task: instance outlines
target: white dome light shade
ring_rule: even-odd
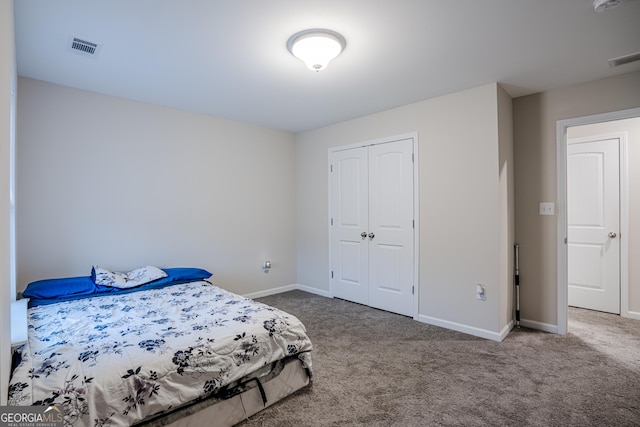
[[[290,52],[305,63],[309,69],[317,72],[326,68],[329,62],[340,54],[344,49],[346,45],[345,39],[339,34],[331,30],[317,29],[312,29],[299,32],[295,34],[288,40],[287,45]]]
[[[604,11],[613,9],[617,7],[621,4],[623,0],[594,0],[593,4],[595,12],[602,12]]]

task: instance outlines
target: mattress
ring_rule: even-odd
[[[262,383],[278,377],[291,360],[296,360],[300,370],[310,375],[312,346],[303,324],[293,315],[232,293],[204,281],[199,281],[126,294],[99,296],[29,308],[28,314],[29,341],[20,348],[21,361],[14,370],[9,389],[9,405],[55,405],[63,411],[66,426],[110,425],[131,425],[171,414],[179,413],[208,397],[215,403],[258,392],[264,407],[274,399],[268,399]]]

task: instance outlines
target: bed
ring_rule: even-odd
[[[56,279],[28,286],[24,295],[30,297],[28,315],[29,341],[15,352],[19,358],[9,383],[9,405],[54,405],[63,411],[65,426],[176,425],[232,425],[310,383],[312,375],[311,354],[312,346],[303,324],[293,315],[227,291],[210,283],[208,271],[197,269],[165,269],[166,276],[142,285],[122,289],[98,285],[93,274],[87,278]]]

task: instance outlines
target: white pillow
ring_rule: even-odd
[[[114,272],[101,268],[98,266],[93,266],[96,284],[124,289],[130,288],[142,285],[167,276],[166,272],[154,266],[147,266],[136,269],[126,273]]]

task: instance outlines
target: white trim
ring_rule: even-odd
[[[637,320],[640,320],[640,312],[630,311],[628,311],[626,317]]]
[[[350,149],[386,143],[408,139],[412,139],[413,143],[413,166],[414,186],[413,190],[414,210],[414,271],[413,320],[419,320],[419,294],[420,290],[419,281],[419,220],[419,177],[418,132],[413,132],[393,136],[380,138],[368,141],[333,147],[328,148],[328,165],[327,169],[328,183],[328,221],[329,253],[328,278],[329,290],[328,297],[333,297],[332,279],[331,277],[332,265],[331,238],[332,232],[330,219],[332,210],[331,177],[331,159],[333,153]]]
[[[467,325],[449,321],[424,315],[419,315],[414,319],[420,322],[452,330],[490,340],[499,342],[503,341],[514,327],[514,320],[510,321],[499,333]],[[333,298],[331,292],[308,286],[299,284],[284,286],[263,291],[256,292],[244,295],[244,297],[253,299],[282,293],[294,290],[300,290],[328,298]],[[522,319],[521,325],[529,328],[542,330],[548,332],[555,332],[556,328],[553,326]],[[640,319],[640,313],[637,314]]]
[[[363,147],[380,144],[403,140],[413,138],[416,143],[418,135],[416,131],[411,133],[408,133],[396,135],[388,137],[384,137],[371,140],[332,147],[329,148],[329,155],[333,152],[343,151],[355,148]]]
[[[13,65],[11,73],[11,86],[9,128],[10,126],[9,137],[9,191],[10,195],[9,199],[9,282],[11,301],[15,301],[17,293],[16,284],[17,265],[16,252],[16,160],[16,128],[17,106],[17,76],[15,56],[14,55]]]
[[[296,288],[296,289],[317,295],[329,298],[333,298],[333,297],[329,291],[324,290],[304,285],[298,284],[297,283]]]
[[[328,215],[327,219],[328,253],[327,276],[329,293],[331,297],[333,297],[332,276],[332,244],[331,240],[332,236],[332,225],[331,221],[332,215],[332,167],[332,154],[333,152],[330,148],[327,153],[327,198]]]
[[[567,128],[583,125],[640,117],[640,107],[631,109],[569,119],[558,120],[556,124],[557,170],[557,315],[558,321],[556,333],[563,335],[567,333],[568,290],[567,267],[567,247],[565,243],[567,232],[566,202],[567,198],[566,187],[567,149]],[[621,293],[624,286],[628,293],[628,240],[626,244],[621,244],[621,280],[627,280],[626,286],[621,283]],[[628,230],[628,212],[621,213],[621,235],[624,228],[626,235]],[[627,173],[626,160],[622,160],[623,152],[621,148],[621,168],[620,173]],[[620,196],[626,198],[627,194],[621,187]],[[625,312],[629,314],[628,307],[623,308],[621,303],[621,313]],[[625,191],[628,191],[625,176],[624,181]],[[625,199],[624,209],[629,208]],[[624,299],[628,306],[628,294]],[[622,262],[626,262],[626,272],[625,268]],[[626,156],[626,146],[623,154]],[[623,207],[621,202],[621,212]]]
[[[495,332],[459,323],[424,315],[419,315],[417,320],[423,323],[445,328],[494,341],[501,342],[508,334],[513,327],[513,320],[506,325],[500,333]]]
[[[289,285],[255,292],[243,295],[244,297],[252,299],[259,298],[282,293],[298,289],[296,284]]]
[[[243,295],[242,296],[252,299],[264,297],[278,294],[295,290],[299,290],[329,298],[332,298],[332,294],[328,291],[304,285],[298,284],[293,284],[255,292]]]
[[[413,146],[414,178],[414,281],[415,285],[414,298],[414,317],[413,315],[414,320],[418,320],[419,310],[419,296],[420,292],[419,279],[419,262],[420,258],[419,254],[420,242],[420,232],[419,193],[419,150],[418,135],[417,132],[413,135]]]
[[[515,325],[515,320],[511,319],[507,325],[501,330],[499,335],[500,339],[499,340],[500,342],[504,340],[514,327]]]
[[[620,140],[619,152],[620,154],[620,163],[619,167],[620,177],[620,249],[620,313],[622,317],[630,317],[629,304],[629,246],[630,242],[629,235],[629,215],[628,170],[628,135],[625,131]]]
[[[567,316],[568,306],[568,274],[567,270],[568,260],[568,254],[566,242],[567,235],[566,192],[567,140],[566,134],[569,124],[564,121],[557,121],[557,201],[556,205],[557,219],[557,324],[555,333],[563,335],[567,333],[568,320]]]
[[[526,319],[521,319],[520,323],[522,327],[526,327],[532,329],[538,330],[551,333],[558,333],[558,326]]]

